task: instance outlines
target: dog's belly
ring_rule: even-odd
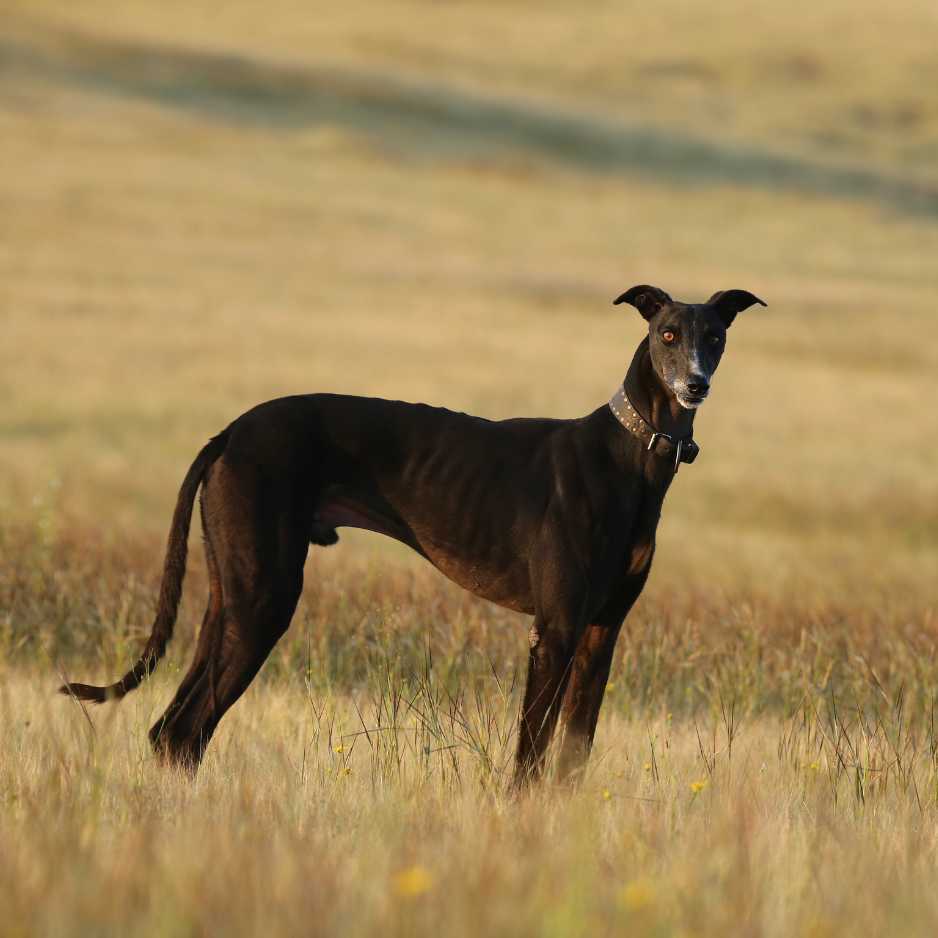
[[[497,554],[483,558],[466,558],[448,549],[446,545],[438,545],[424,541],[422,552],[433,565],[451,580],[476,595],[487,600],[514,611],[533,614],[533,601],[531,596],[530,581],[526,566],[515,558],[499,558]]]
[[[341,497],[334,497],[319,505],[314,515],[311,539],[314,543],[335,543],[334,530],[339,527],[351,527],[375,532],[396,539],[416,548],[412,533],[403,522],[363,502]]]
[[[310,539],[313,543],[327,545],[338,540],[334,530],[339,527],[352,527],[388,536],[409,546],[424,557],[449,579],[478,596],[514,611],[534,613],[526,566],[504,549],[486,551],[484,556],[466,556],[451,545],[441,542],[430,532],[419,529],[415,531],[405,522],[384,507],[346,496],[331,496],[322,502],[315,511]]]

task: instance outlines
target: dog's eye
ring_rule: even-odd
[[[721,341],[721,337],[717,334],[712,334],[708,339],[709,343],[714,346],[719,345]]]
[[[665,330],[661,335],[662,341],[666,344],[672,344],[675,339],[675,333],[670,330]]]

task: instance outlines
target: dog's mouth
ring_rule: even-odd
[[[708,392],[701,394],[692,394],[685,390],[675,388],[675,396],[679,404],[686,409],[696,409],[707,399]]]

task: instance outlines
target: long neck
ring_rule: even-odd
[[[638,346],[624,380],[625,391],[636,409],[657,431],[668,434],[676,439],[692,437],[695,410],[684,409],[672,393],[664,384],[656,373],[652,364],[648,337]]]

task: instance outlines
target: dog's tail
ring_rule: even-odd
[[[68,683],[59,688],[59,692],[79,699],[100,703],[112,699],[119,699],[138,686],[150,675],[165,652],[174,630],[186,567],[189,531],[195,497],[207,469],[218,459],[226,445],[228,434],[227,429],[209,441],[199,453],[187,472],[180,489],[170,529],[156,614],[151,633],[141,656],[131,670],[115,683],[108,686],[98,686],[75,683]]]

